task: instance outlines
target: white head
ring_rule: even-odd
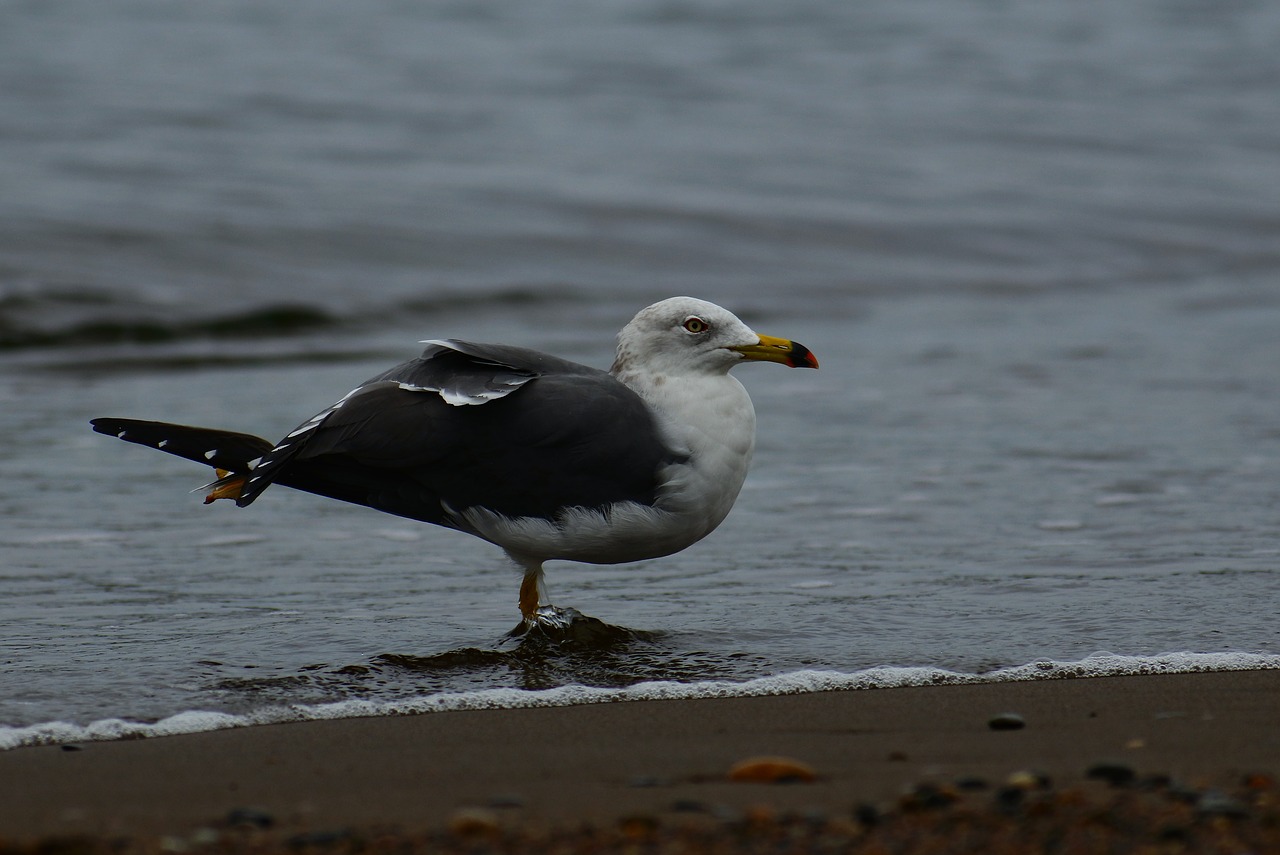
[[[688,297],[672,297],[641,310],[619,333],[617,357],[612,370],[615,375],[635,370],[673,375],[688,374],[725,374],[735,365],[745,360],[774,361],[794,367],[818,367],[817,362],[805,347],[794,342],[757,334],[728,310],[708,302]]]

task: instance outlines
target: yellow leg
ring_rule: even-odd
[[[536,569],[527,570],[522,580],[519,599],[519,605],[523,618],[527,621],[534,621],[542,599],[542,569],[539,565]]]
[[[523,578],[520,590],[519,605],[522,615],[526,621],[531,621],[535,616],[538,606],[537,573],[526,573]]]

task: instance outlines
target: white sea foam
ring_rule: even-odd
[[[243,715],[206,711],[186,711],[150,724],[109,718],[83,726],[65,722],[53,722],[22,727],[0,727],[0,750],[28,746],[176,735],[264,724],[483,709],[511,709],[646,700],[745,697],[828,691],[957,684],[992,683],[1052,679],[1270,669],[1280,669],[1280,655],[1240,653],[1171,653],[1152,656],[1128,656],[1101,652],[1075,662],[1040,661],[979,674],[957,672],[933,667],[877,667],[854,673],[823,671],[800,671],[742,682],[647,682],[624,688],[596,688],[574,685],[536,691],[502,688],[463,693],[444,693],[397,701],[352,700],[318,705],[294,705],[271,707]]]

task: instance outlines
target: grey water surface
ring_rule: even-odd
[[[119,717],[149,720],[192,709],[242,712],[279,704],[567,685],[620,686],[648,680],[742,680],[800,670],[925,664],[968,672],[1108,652],[1144,656],[1173,651],[1280,653],[1280,56],[1280,5],[1265,3],[742,2],[258,3],[73,2],[0,4],[0,726]],[[200,503],[201,467],[89,432],[89,417],[120,415],[226,427],[277,438],[369,376],[417,353],[421,338],[455,337],[514,342],[607,367],[616,330],[641,306],[679,292],[725,304],[762,332],[801,340],[822,360],[818,373],[751,364],[736,370],[756,401],[760,434],[754,471],[730,519],[706,541],[672,558],[619,566],[549,565],[552,599],[629,631],[592,644],[497,646],[515,620],[518,576],[494,547],[462,535],[277,488],[246,510]]]

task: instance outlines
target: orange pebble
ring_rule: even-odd
[[[493,812],[480,808],[461,808],[455,812],[449,821],[449,830],[455,835],[465,837],[489,835],[495,833],[501,828],[497,817]]]
[[[729,780],[739,782],[774,783],[815,782],[818,777],[814,769],[807,764],[791,758],[775,756],[760,756],[746,759],[734,765],[728,772]]]

